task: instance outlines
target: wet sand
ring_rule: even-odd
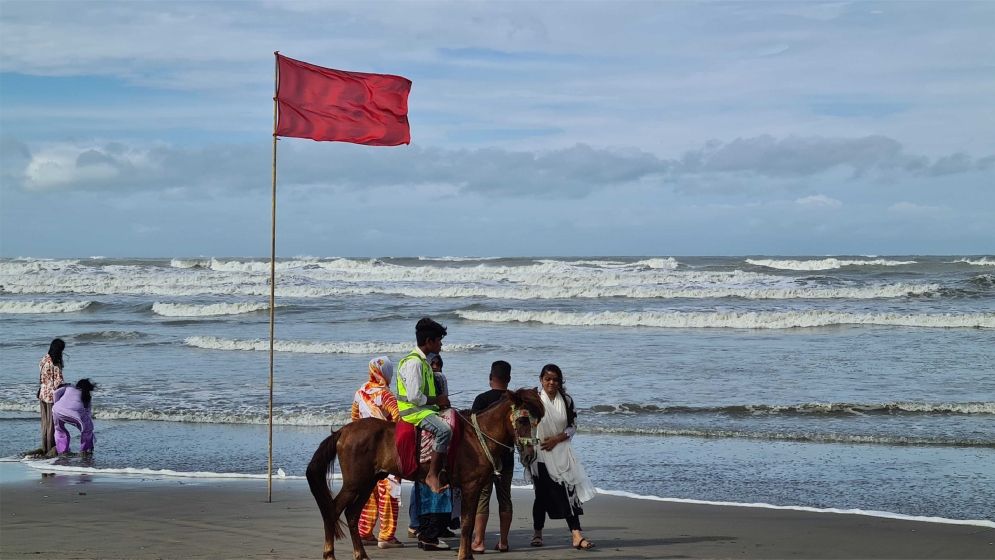
[[[320,516],[304,480],[274,480],[272,503],[267,503],[266,481],[97,475],[65,473],[43,476],[43,472],[18,463],[0,463],[0,557],[7,559],[274,559],[321,558],[322,542]],[[613,558],[995,558],[995,528],[890,519],[871,516],[665,502],[601,495],[586,505],[582,519],[585,535],[598,545],[593,551],[573,550],[564,521],[547,521],[544,547],[531,548],[531,490],[514,490],[515,513],[510,540],[512,551],[503,555],[491,550],[486,554],[503,559]],[[455,552],[424,552],[406,537],[406,504],[399,523],[399,538],[412,546],[395,550],[366,549],[373,559],[452,558]],[[338,558],[352,558],[349,539],[335,543]],[[492,514],[487,543],[492,548],[496,541],[497,516]],[[403,499],[411,488],[406,484]]]

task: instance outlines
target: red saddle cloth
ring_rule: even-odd
[[[430,459],[435,436],[427,430],[421,430],[421,446],[416,446],[415,440],[416,428],[413,424],[401,420],[396,423],[395,436],[395,442],[400,460],[401,473],[404,478],[412,479],[417,471],[420,463],[427,463]],[[462,429],[454,409],[446,409],[439,414],[449,425],[452,430],[452,437],[450,443],[450,452],[447,456],[447,467],[451,472],[454,466],[456,454],[451,452],[457,447],[462,437]]]

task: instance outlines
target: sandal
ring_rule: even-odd
[[[494,548],[495,551],[500,552],[508,552],[511,548],[508,546],[501,547],[500,544],[496,544]]]
[[[486,552],[486,548],[476,549],[471,546],[470,551],[471,549],[471,553],[476,554],[485,554]]]
[[[529,544],[533,547],[542,547],[543,545],[543,540],[541,536],[534,536]]]
[[[575,549],[582,550],[587,550],[591,549],[595,547],[594,543],[590,541],[585,537],[580,540],[574,547]]]

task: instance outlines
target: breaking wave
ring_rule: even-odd
[[[94,303],[90,301],[0,301],[0,314],[33,314],[56,313],[69,313],[82,311]]]
[[[264,303],[225,303],[198,305],[194,304],[157,303],[152,304],[152,311],[157,314],[168,317],[193,317],[227,315],[249,313],[269,309],[269,305]]]
[[[995,258],[991,259],[987,257],[983,257],[977,260],[961,259],[952,262],[957,263],[962,263],[975,266],[995,266]]]
[[[253,411],[187,410],[174,410],[119,408],[102,404],[93,411],[95,418],[107,420],[136,420],[165,422],[225,424],[268,424],[268,412],[264,410]],[[294,426],[320,426],[329,425],[340,426],[350,422],[350,414],[347,407],[344,411],[286,411],[274,410],[274,424]],[[0,400],[0,411],[9,412],[21,412],[37,414],[38,409],[37,400],[33,403],[7,400]]]
[[[619,414],[623,415],[646,414],[724,414],[734,416],[818,416],[913,415],[995,415],[995,402],[941,403],[913,402],[893,402],[891,403],[808,403],[789,405],[754,404],[707,407],[642,405],[633,403],[607,404],[591,406],[588,411],[606,415]]]
[[[784,270],[809,271],[837,269],[849,266],[900,266],[914,264],[918,261],[898,261],[882,259],[864,260],[857,260],[830,258],[816,260],[786,260],[764,259],[746,259],[747,263],[758,266]]]
[[[204,479],[267,479],[267,474],[203,471],[178,471],[171,469],[157,469],[130,467],[108,468],[102,468],[80,465],[59,464],[62,458],[42,461],[28,460],[23,461],[28,465],[39,470],[74,473],[113,475],[126,475],[148,477],[153,476]],[[271,476],[281,479],[305,479],[304,476],[287,475],[281,468]],[[341,475],[336,474],[335,478],[340,479]]]
[[[416,298],[558,299],[623,297],[628,298],[733,298],[758,299],[841,298],[864,299],[932,295],[940,292],[940,284],[866,282],[843,280],[828,282],[822,278],[794,278],[741,270],[714,271],[683,268],[674,258],[652,258],[629,263],[622,261],[572,261],[542,260],[523,265],[484,263],[473,265],[400,265],[377,260],[339,259],[302,259],[278,262],[277,296],[306,298],[341,297],[385,294]],[[0,260],[0,280],[6,292],[14,294],[65,293],[182,296],[216,295],[249,297],[269,295],[269,263],[261,261],[184,260],[174,259],[170,267],[143,264],[104,266],[71,265],[26,276],[16,271],[23,263]]]
[[[139,339],[149,336],[145,333],[134,331],[120,331],[111,330],[107,331],[98,331],[81,333],[68,336],[67,338],[78,343],[93,343],[102,342],[129,341]]]
[[[485,311],[457,310],[456,314],[463,319],[487,322],[534,322],[546,324],[568,326],[605,326],[683,328],[781,329],[823,327],[849,325],[870,325],[939,328],[995,328],[995,313],[951,314],[848,313],[819,311],[761,312],[607,312],[571,313],[556,311],[527,311],[523,310]]]
[[[995,440],[905,436],[848,434],[842,433],[815,433],[782,431],[757,431],[716,429],[668,428],[605,427],[582,427],[577,430],[582,432],[705,438],[732,438],[821,443],[867,444],[888,445],[959,447],[971,447],[995,449]]]
[[[411,343],[359,342],[340,342],[296,341],[276,340],[274,344],[274,351],[319,354],[405,354],[413,348]],[[269,351],[269,340],[263,339],[244,340],[219,338],[210,336],[196,336],[186,338],[184,342],[189,346],[206,349],[233,351]],[[483,345],[473,344],[446,344],[444,350],[448,352],[470,351],[480,349]]]

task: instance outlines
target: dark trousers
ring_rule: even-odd
[[[533,509],[532,511],[535,531],[543,531],[547,511],[540,500],[535,500],[533,504]],[[579,516],[573,515],[565,517],[568,527],[571,531],[575,530],[579,531],[582,530],[579,520]]]
[[[48,403],[39,399],[40,406],[41,428],[41,450],[47,454],[50,450],[55,448],[55,432],[52,411],[53,403]]]

